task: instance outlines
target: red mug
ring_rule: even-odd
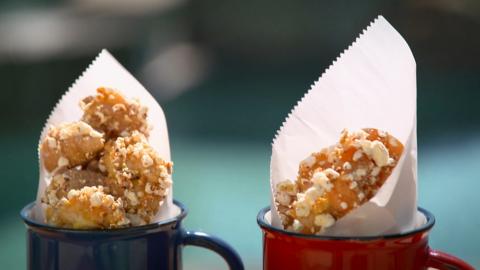
[[[428,235],[435,222],[434,216],[423,208],[417,208],[425,217],[427,222],[422,226],[414,230],[402,233],[367,237],[352,237],[307,235],[283,230],[270,225],[265,216],[270,210],[269,206],[260,211],[257,217],[257,221],[263,232],[263,270],[270,270],[340,270],[371,270],[375,269],[388,270],[412,270],[434,268],[442,270],[455,269],[475,270],[472,266],[458,258],[442,252],[431,249],[428,245]]]

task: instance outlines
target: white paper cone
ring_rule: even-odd
[[[145,88],[106,50],[102,50],[100,53],[83,73],[73,84],[57,103],[45,124],[40,136],[39,147],[46,134],[50,125],[57,125],[66,122],[70,122],[79,121],[84,114],[79,105],[80,101],[87,96],[96,95],[96,89],[102,86],[116,89],[121,93],[128,98],[137,98],[143,106],[148,107],[148,116],[147,121],[153,128],[151,131],[148,139],[151,146],[155,149],[162,159],[169,161],[171,160],[167,126],[163,110],[157,102]],[[49,185],[51,179],[48,172],[44,169],[42,159],[39,153],[39,182],[36,203],[36,207],[33,218],[40,222],[44,221],[41,199],[47,186]],[[165,201],[153,221],[159,221],[174,216],[176,213],[177,209],[172,207],[172,186]]]
[[[287,179],[292,180],[296,179],[300,162],[311,154],[336,143],[343,129],[355,131],[365,128],[375,128],[389,132],[404,144],[405,150],[395,169],[382,187],[371,200],[340,219],[326,233],[330,235],[360,236],[365,235],[376,235],[388,232],[397,232],[409,229],[415,224],[417,175],[416,170],[417,155],[416,150],[416,66],[414,58],[407,44],[397,31],[380,15],[333,63],[322,75],[287,117],[272,143],[271,172],[270,179],[272,195],[272,225],[282,227],[273,198],[276,184]]]

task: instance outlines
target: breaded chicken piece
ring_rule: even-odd
[[[131,220],[133,225],[138,225],[149,223],[154,215],[158,212],[160,205],[167,195],[168,189],[171,185],[172,163],[164,161],[148,143],[144,135],[134,130],[131,136],[125,137],[119,137],[115,140],[111,140],[106,143],[104,154],[100,160],[99,167],[105,167],[108,177],[105,182],[105,186],[108,187],[111,194],[116,197],[122,198],[127,215]]]
[[[84,113],[81,121],[50,128],[39,149],[45,169],[50,173],[51,181],[42,198],[42,202],[46,205],[46,222],[57,227],[83,229],[105,229],[148,224],[157,213],[166,196],[171,185],[172,163],[162,160],[148,143],[149,127],[147,123],[147,108],[135,100],[127,99],[118,92],[112,89],[101,87],[97,89],[97,95],[87,97],[79,103]]]
[[[68,192],[66,197],[62,197],[55,205],[47,205],[46,214],[46,220],[48,224],[55,226],[64,228],[83,229],[107,229],[124,227],[128,225],[129,221],[126,217],[121,198],[115,200],[113,196],[105,194],[102,186],[97,186],[90,187],[86,186],[80,189],[72,189]]]
[[[48,172],[52,172],[56,169],[65,168],[72,168],[78,165],[81,165],[87,162],[96,156],[104,147],[104,141],[103,134],[95,130],[85,122],[80,121],[77,122],[62,124],[57,127],[52,126],[49,130],[40,147],[40,154],[43,160],[43,165]]]
[[[46,188],[45,193],[42,199],[42,202],[53,206],[60,200],[67,195],[70,190],[74,189],[78,190],[86,186],[99,186],[103,185],[106,177],[99,173],[93,171],[78,169],[67,169],[69,170],[60,171],[53,175],[50,183],[48,187]]]
[[[127,99],[118,92],[109,88],[101,87],[97,89],[97,95],[87,97],[80,102],[80,106],[84,113],[82,120],[89,124],[94,128],[98,130],[103,131],[108,139],[115,138],[119,136],[129,136],[135,130],[140,132],[148,138],[149,132],[149,127],[147,121],[147,116],[148,108],[142,105],[136,100]]]
[[[344,130],[339,141],[336,145],[313,154],[301,162],[297,179],[293,182],[287,180],[278,184],[276,188],[275,199],[284,227],[290,230],[307,234],[321,233],[327,228],[333,225],[335,221],[371,199],[387,179],[398,162],[403,152],[403,144],[388,133],[369,128],[352,134]]]

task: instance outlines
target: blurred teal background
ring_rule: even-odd
[[[480,177],[478,173],[480,158],[480,2],[473,0],[443,1],[324,1],[256,1],[118,0],[22,1],[2,0],[0,4],[0,118],[2,125],[0,136],[0,163],[4,184],[0,198],[0,261],[2,269],[25,269],[25,229],[18,214],[22,206],[35,199],[38,171],[36,148],[40,130],[55,102],[102,48],[107,48],[150,90],[164,108],[169,126],[174,167],[174,195],[191,209],[185,226],[216,234],[232,244],[243,258],[248,269],[261,269],[261,235],[256,223],[256,213],[269,203],[269,164],[271,139],[291,108],[336,56],[350,44],[364,27],[379,14],[384,15],[409,43],[417,61],[419,164],[419,203],[436,215],[437,223],[431,234],[431,246],[452,253],[480,268]],[[190,247],[185,250],[185,269],[225,269],[226,265],[219,257],[207,251]]]

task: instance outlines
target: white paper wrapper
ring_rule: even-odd
[[[102,50],[96,58],[62,97],[56,105],[45,124],[40,137],[39,146],[46,135],[50,125],[57,125],[61,123],[79,121],[83,114],[78,103],[84,98],[91,95],[96,95],[96,89],[101,86],[109,87],[116,89],[128,98],[135,98],[139,99],[140,103],[148,107],[148,116],[147,121],[153,128],[148,139],[150,144],[164,160],[171,161],[167,126],[164,114],[162,108],[144,87],[106,50]],[[51,179],[49,173],[44,169],[42,160],[39,154],[39,182],[36,201],[36,206],[33,218],[40,222],[44,222],[43,207],[41,201],[45,189],[49,184]],[[166,199],[153,221],[158,221],[172,217],[176,215],[178,211],[177,207],[173,207],[172,196],[172,188],[170,188]]]
[[[404,144],[405,150],[398,164],[387,181],[371,200],[340,219],[325,234],[331,235],[354,236],[375,235],[405,231],[413,228],[422,218],[417,219],[417,175],[416,171],[417,155],[416,132],[416,66],[414,58],[406,42],[400,34],[380,15],[330,66],[291,112],[279,130],[272,144],[271,171],[270,179],[272,191],[272,225],[282,227],[273,198],[276,184],[287,179],[295,181],[300,162],[311,154],[338,142],[342,130],[346,128],[351,131],[372,127],[389,132]]]

